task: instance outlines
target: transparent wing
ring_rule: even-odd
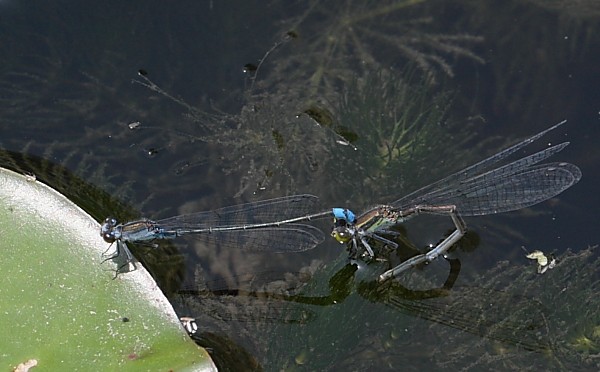
[[[307,215],[316,209],[318,203],[318,199],[315,195],[304,194],[259,201],[227,207],[211,211],[194,213],[167,218],[156,222],[162,227],[167,229],[172,228],[189,228],[198,229],[215,227],[220,226],[234,226],[272,222]]]
[[[323,232],[319,229],[313,226],[301,224],[288,224],[278,227],[273,227],[249,230],[219,231],[208,233],[189,235],[207,245],[216,245],[229,248],[255,252],[267,251],[270,252],[298,252],[308,250],[323,242],[325,237]]]
[[[581,172],[577,166],[567,163],[557,163],[537,164],[564,149],[569,143],[561,143],[494,169],[488,170],[512,153],[535,140],[548,131],[556,127],[561,123],[547,130],[472,166],[414,192],[390,204],[401,211],[419,205],[439,206],[444,205],[456,205],[459,213],[464,216],[480,215],[504,212],[520,209],[542,202],[559,194],[579,181],[581,177]]]

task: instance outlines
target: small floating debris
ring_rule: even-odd
[[[548,269],[552,269],[557,265],[557,261],[553,254],[546,256],[542,251],[536,250],[526,255],[526,257],[533,260],[537,260],[538,266],[536,271],[540,274],[544,274]]]
[[[137,129],[141,127],[141,123],[140,121],[136,121],[128,124],[128,128],[132,130],[133,130]]]
[[[36,175],[34,173],[28,172],[24,172],[23,175],[24,175],[27,182],[30,182],[35,183],[37,179]]]
[[[180,320],[183,327],[191,337],[193,335],[198,332],[198,326],[196,322],[196,319],[191,317],[187,317],[183,316],[185,317],[180,317]]]
[[[13,369],[13,371],[18,372],[24,372],[28,371],[33,368],[37,366],[37,360],[33,359],[31,359],[18,365],[17,367]]]

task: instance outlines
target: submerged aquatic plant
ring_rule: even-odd
[[[425,170],[433,164],[440,170],[440,174],[456,165],[451,159],[458,161],[459,157],[452,157],[470,137],[467,133],[468,126],[451,124],[447,117],[451,99],[449,94],[432,92],[417,74],[404,74],[389,70],[379,70],[351,80],[345,85],[337,100],[330,105],[305,105],[278,95],[253,97],[238,115],[204,112],[171,95],[144,76],[138,82],[180,105],[189,119],[188,128],[170,132],[169,136],[179,136],[181,140],[204,142],[213,145],[219,159],[218,165],[225,174],[241,174],[238,195],[248,190],[277,189],[294,192],[296,179],[321,190],[320,196],[325,197],[342,188],[348,188],[347,196],[359,203],[364,195],[398,195],[399,190],[409,191],[429,180],[430,173]]]
[[[522,321],[529,321],[528,314],[540,313],[543,317],[540,329],[534,333],[541,339],[543,337],[550,342],[550,347],[541,355],[524,354],[521,350],[497,346],[493,351],[483,342],[464,344],[460,335],[443,334],[444,338],[451,347],[445,347],[443,361],[440,354],[436,365],[452,369],[467,365],[472,369],[502,368],[534,371],[539,369],[574,370],[597,369],[600,356],[600,335],[598,331],[600,323],[600,302],[596,294],[600,286],[600,261],[598,247],[594,246],[577,252],[567,251],[557,259],[556,267],[542,275],[538,274],[532,263],[525,271],[523,266],[500,262],[495,268],[472,279],[486,288],[500,288],[506,293],[522,296],[522,300],[503,305],[512,307],[522,317]],[[536,300],[524,300],[528,298]]]
[[[293,35],[293,40],[285,46],[286,52],[279,52],[280,57],[270,63],[273,72],[259,85],[273,85],[286,81],[308,85],[306,92],[310,98],[329,97],[355,76],[361,76],[374,70],[403,67],[410,63],[426,74],[429,80],[434,80],[440,72],[449,76],[454,74],[452,64],[456,58],[463,57],[482,63],[482,59],[470,49],[472,45],[481,42],[482,38],[469,34],[438,31],[435,20],[424,12],[420,12],[418,5],[427,2],[423,0],[360,1],[348,0],[344,1],[315,0],[305,5],[303,9],[296,11],[297,15],[286,22],[287,35]]]
[[[338,177],[353,182],[348,197],[356,203],[373,203],[372,195],[379,195],[381,202],[387,197],[396,197],[434,180],[457,166],[456,162],[465,160],[455,156],[470,138],[469,132],[470,126],[453,123],[449,111],[452,101],[449,93],[432,91],[416,73],[399,73],[387,70],[379,70],[351,80],[345,87],[335,110],[336,122],[332,128],[341,135],[353,133],[352,144],[357,151],[339,150],[334,153],[332,165],[336,167]],[[433,165],[437,174],[433,175],[428,171]],[[366,195],[371,195],[371,200],[363,200]]]
[[[409,366],[417,371],[426,365],[430,370],[489,369],[534,370],[547,369],[554,370],[597,369],[600,352],[600,328],[598,292],[600,265],[597,246],[576,253],[569,251],[559,257],[557,267],[541,276],[534,265],[524,259],[522,264],[499,262],[495,268],[476,277],[458,279],[464,285],[449,285],[450,275],[441,288],[434,277],[413,272],[401,282],[376,283],[372,279],[382,263],[375,263],[363,268],[348,264],[344,254],[333,263],[309,267],[303,273],[313,277],[299,282],[297,276],[290,276],[290,281],[254,286],[250,283],[225,291],[185,292],[185,306],[203,319],[209,333],[219,332],[219,326],[228,334],[241,335],[237,341],[253,352],[266,370],[277,370],[302,366],[308,370],[326,369],[393,370]],[[220,314],[236,315],[236,321],[211,320]],[[261,317],[267,308],[273,316]],[[219,311],[211,310],[216,305]]]

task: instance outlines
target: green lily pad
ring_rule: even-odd
[[[198,347],[185,333],[172,307],[147,271],[138,263],[135,270],[120,274],[115,278],[117,263],[111,261],[103,262],[102,254],[108,247],[99,234],[99,224],[82,210],[59,193],[34,179],[0,167],[0,270],[3,278],[0,287],[0,368],[7,370],[23,365],[36,365],[44,370],[76,370],[91,368],[97,370],[217,370],[205,350]]]

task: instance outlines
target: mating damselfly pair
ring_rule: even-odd
[[[357,216],[347,208],[335,208],[313,213],[318,197],[311,195],[296,195],[232,206],[212,211],[187,214],[156,221],[145,219],[119,224],[115,218],[107,218],[101,226],[101,234],[106,242],[117,243],[117,253],[126,252],[128,262],[132,259],[125,243],[170,238],[191,234],[201,234],[208,239],[218,239],[220,243],[256,251],[282,252],[303,251],[313,248],[324,240],[324,232],[305,222],[326,217],[333,217],[334,223],[331,236],[346,246],[353,256],[371,259],[376,255],[370,245],[376,240],[395,249],[399,245],[383,236],[393,233],[388,229],[419,214],[448,215],[453,222],[455,230],[430,251],[413,257],[388,270],[379,276],[380,281],[387,280],[417,265],[431,261],[445,254],[451,246],[460,240],[467,228],[462,217],[492,214],[517,210],[545,201],[561,193],[579,181],[582,175],[580,169],[573,164],[561,162],[540,163],[565,148],[570,143],[566,142],[548,147],[540,151],[513,161],[507,161],[508,157],[566,122],[563,121],[482,161],[411,193],[391,203],[374,207]]]

